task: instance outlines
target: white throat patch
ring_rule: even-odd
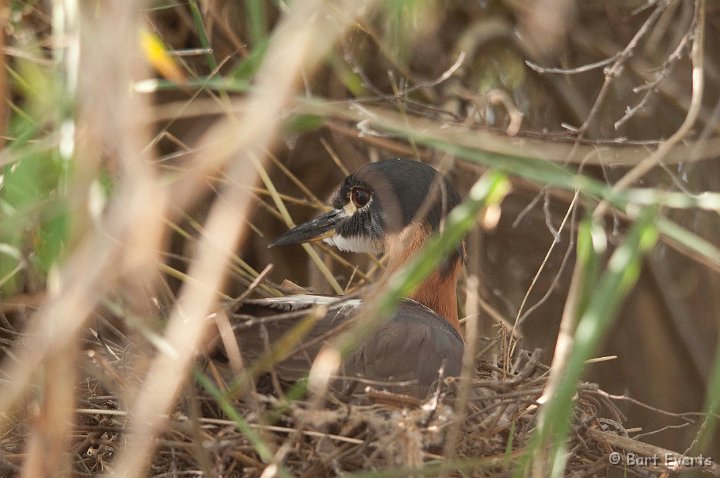
[[[382,243],[378,240],[374,240],[358,236],[350,237],[344,237],[340,235],[335,235],[322,240],[327,244],[335,246],[342,251],[360,253],[367,253],[378,254],[383,252]]]

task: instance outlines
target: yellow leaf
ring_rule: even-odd
[[[174,82],[181,83],[185,81],[185,75],[168,52],[165,46],[158,36],[147,30],[143,29],[140,34],[141,38],[141,45],[146,58],[151,65],[165,78]]]

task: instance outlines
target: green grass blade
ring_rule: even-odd
[[[601,270],[601,256],[605,251],[607,242],[605,233],[600,225],[596,222],[588,218],[581,223],[578,231],[577,242],[577,260],[581,267],[582,275],[580,299],[578,305],[578,312],[580,313],[585,310],[591,298],[597,284]]]
[[[552,436],[553,455],[557,458],[562,453],[569,430],[573,407],[573,397],[587,360],[594,354],[610,326],[620,305],[635,284],[640,273],[642,257],[654,246],[657,239],[656,219],[657,213],[656,208],[648,208],[642,212],[623,243],[614,252],[607,267],[589,300],[587,308],[583,311],[575,333],[573,348],[555,393],[545,404],[543,419],[537,426],[520,467],[516,469],[515,476],[523,476],[533,456],[548,443]],[[559,466],[553,467],[554,476],[562,475],[564,468],[561,462]]]
[[[218,67],[217,62],[212,51],[212,47],[210,43],[201,13],[196,0],[189,0],[188,3],[195,28],[196,28],[199,40],[202,47],[210,52],[205,54],[207,64],[211,72],[216,72]]]
[[[709,381],[705,402],[706,417],[701,427],[700,433],[687,454],[689,456],[695,456],[707,452],[718,425],[718,416],[720,413],[720,343],[718,343]]]
[[[189,89],[202,89],[211,91],[235,93],[246,93],[249,89],[249,83],[244,81],[229,77],[214,77],[210,78],[190,78],[181,85],[172,81],[160,79],[151,79],[140,81],[134,85],[135,90],[146,93],[158,91],[185,91]]]
[[[242,415],[237,411],[229,400],[212,382],[206,375],[195,368],[194,375],[196,380],[213,398],[218,404],[226,415],[233,421],[238,429],[248,440],[264,463],[269,464],[273,462],[273,455],[269,447],[258,433],[256,433]],[[289,478],[291,475],[285,467],[279,465],[279,472],[280,476]]]
[[[268,40],[266,39],[255,46],[249,55],[237,64],[233,69],[229,76],[230,77],[235,79],[249,82],[254,77],[263,61],[268,47]]]
[[[265,0],[246,0],[245,2],[247,14],[248,28],[251,42],[253,47],[257,46],[263,43],[267,39],[266,16],[266,11]]]
[[[668,219],[663,217],[659,217],[657,223],[659,232],[680,244],[700,254],[715,263],[720,265],[720,249],[708,241]]]

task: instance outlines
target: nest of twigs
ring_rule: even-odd
[[[549,368],[538,361],[539,352],[518,351],[510,360],[506,354],[486,352],[503,341],[497,339],[477,358],[474,374],[467,390],[467,401],[459,399],[463,380],[451,377],[440,381],[425,401],[368,386],[348,398],[330,394],[294,400],[253,390],[230,400],[242,424],[199,386],[189,386],[169,420],[169,427],[160,440],[150,469],[153,476],[180,476],[190,474],[230,477],[275,476],[275,472],[304,477],[337,476],[372,470],[374,476],[440,475],[481,477],[510,474],[535,428],[539,401],[548,377]],[[82,359],[94,378],[85,377],[76,392],[79,398],[72,447],[75,476],[91,476],[111,470],[117,451],[124,446],[127,406],[109,389],[137,380],[130,362],[131,349],[94,334]],[[594,384],[582,384],[576,396],[567,470],[568,476],[604,476],[611,467],[624,469],[624,462],[612,463],[611,454],[664,452],[629,438],[622,425],[623,416],[608,396]],[[21,468],[29,423],[20,415],[0,442],[3,458],[2,477]],[[656,463],[627,469],[643,477],[670,468],[666,465]]]

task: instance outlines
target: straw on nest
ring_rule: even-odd
[[[452,470],[465,476],[497,476],[511,469],[535,426],[537,403],[546,383],[548,367],[538,362],[539,352],[518,351],[510,363],[505,353],[491,354],[486,351],[509,346],[500,333],[478,356],[466,408],[457,411],[460,378],[444,378],[424,403],[408,396],[386,393],[371,385],[350,398],[328,394],[321,399],[293,400],[252,391],[233,401],[234,408],[258,435],[258,440],[271,451],[274,460],[296,477],[336,476],[359,471],[376,470],[375,476],[435,475]],[[206,473],[228,477],[261,476],[268,467],[255,443],[229,419],[215,400],[198,387],[188,387],[169,421],[169,428],[160,439],[150,471],[155,477]],[[137,380],[135,367],[129,365],[128,343],[118,344],[94,333],[81,360],[90,371],[77,390],[79,400],[72,446],[75,475],[88,476],[112,470],[116,451],[123,447],[127,407],[104,383],[116,388]],[[618,408],[595,384],[582,384],[576,397],[567,474],[574,476],[595,476],[611,469],[610,453],[621,450],[660,454],[667,452],[627,438]],[[0,443],[3,456],[2,474],[20,470],[28,425],[20,413]],[[668,470],[668,466],[659,465],[627,468],[640,476]],[[456,433],[456,447],[448,449],[452,433]],[[705,471],[717,472],[712,466]]]

